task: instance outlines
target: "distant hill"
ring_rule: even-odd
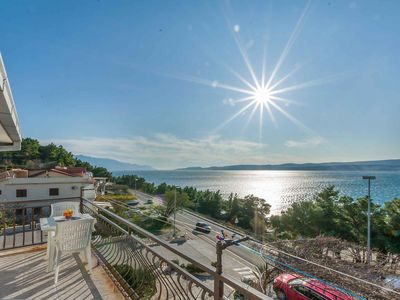
[[[202,168],[204,167],[193,167],[178,169],[181,170],[293,170],[336,171],[334,170],[341,171],[400,171],[400,159],[392,159],[388,160],[367,161],[349,162],[339,162],[317,163],[305,163],[301,164],[291,163],[280,164],[274,165],[270,164],[264,165],[235,165],[216,167],[217,166]]]
[[[103,167],[107,169],[112,172],[115,171],[124,171],[155,170],[155,169],[150,166],[134,164],[123,162],[116,160],[105,158],[99,158],[82,155],[75,155],[76,158],[89,163],[92,165]]]

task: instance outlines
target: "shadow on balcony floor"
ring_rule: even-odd
[[[99,265],[93,268],[92,274],[88,274],[78,255],[63,255],[61,264],[58,284],[54,286],[54,272],[46,273],[47,262],[45,256],[45,250],[43,247],[39,248],[30,247],[10,250],[0,252],[0,299],[97,299],[124,299],[122,295],[108,276],[103,268]]]

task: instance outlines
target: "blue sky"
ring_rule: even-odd
[[[164,169],[187,166],[203,166],[248,163],[315,162],[398,158],[400,146],[400,88],[399,83],[400,23],[397,14],[400,8],[398,1],[176,1],[2,1],[0,25],[1,31],[0,47],[8,72],[24,136],[37,138],[45,144],[52,141],[62,144],[75,153],[145,164]],[[266,58],[266,78],[270,76],[291,36],[290,49],[272,82],[276,82],[295,68],[300,68],[278,87],[283,88],[311,82],[306,88],[287,91],[279,95],[298,103],[274,102],[300,122],[293,122],[271,105],[275,124],[265,109],[260,131],[258,110],[250,120],[251,108],[221,128],[223,123],[248,103],[234,101],[245,96],[239,92],[222,88],[222,84],[249,90],[248,86],[233,74],[232,70],[254,85],[238,46],[247,54],[257,78],[261,77],[264,53]]]

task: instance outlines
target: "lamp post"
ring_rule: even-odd
[[[216,268],[216,272],[218,276],[214,282],[214,299],[222,300],[224,295],[224,289],[223,282],[219,277],[222,273],[222,258],[223,250],[230,246],[234,245],[238,245],[239,243],[250,239],[247,236],[240,239],[234,240],[224,241],[223,243],[220,239],[216,244],[216,249],[217,259]]]
[[[371,184],[371,180],[375,180],[377,178],[374,176],[363,176],[362,179],[364,180],[368,180],[368,194],[367,198],[368,202],[368,211],[367,216],[368,220],[367,239],[367,263],[370,264],[371,260],[371,198],[370,194]]]
[[[175,186],[174,193],[174,230],[173,235],[175,239],[176,235],[176,199],[177,201],[176,196],[177,198],[176,192],[176,188]]]

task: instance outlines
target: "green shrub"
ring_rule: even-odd
[[[154,274],[149,269],[141,268],[137,268],[135,269],[131,266],[125,264],[121,265],[115,265],[114,267],[116,270],[132,288],[138,295],[140,299],[150,299],[156,292],[156,278]]]
[[[100,195],[96,197],[96,201],[107,201],[112,200],[123,201],[127,201],[136,199],[137,198],[133,195],[129,194],[108,194],[104,195]]]
[[[191,263],[189,263],[185,266],[183,263],[182,267],[186,269],[189,273],[194,274],[204,273],[204,271],[200,268],[196,266]]]

